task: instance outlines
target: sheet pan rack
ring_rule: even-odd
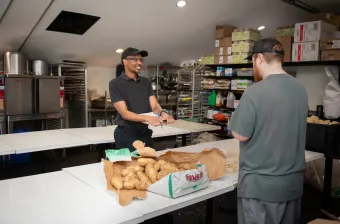
[[[71,63],[63,62],[63,63],[51,65],[50,68],[52,74],[65,77],[64,85],[65,93],[65,110],[67,113],[69,123],[64,126],[72,128],[77,128],[88,127],[88,115],[87,76],[87,68],[86,64],[82,63]]]

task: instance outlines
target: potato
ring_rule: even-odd
[[[190,165],[190,169],[197,169],[197,163],[191,163]]]
[[[179,164],[178,167],[179,169],[190,170],[191,168],[191,167],[190,163],[181,163],[183,164]]]
[[[149,164],[154,164],[157,162],[153,159],[149,158],[141,158],[137,160],[138,165],[142,167],[144,167]]]
[[[132,190],[135,189],[135,182],[134,182],[130,180],[129,181],[125,181],[123,185],[124,189],[128,190]]]
[[[129,168],[125,168],[122,172],[121,175],[124,177],[135,173],[134,168],[133,170],[130,166]]]
[[[146,191],[149,185],[147,182],[142,182],[140,181],[135,184],[137,186],[135,186],[137,190]]]
[[[180,168],[179,171],[186,171],[186,169]]]
[[[137,173],[137,172],[141,172],[139,171],[144,172],[144,167],[138,166],[130,166],[132,167],[127,167],[127,169],[130,169]]]
[[[159,180],[173,172],[170,171],[172,170],[161,170],[157,175],[157,179]]]
[[[149,185],[151,185],[151,181],[150,180],[146,175],[145,173],[141,172],[137,172],[137,175],[139,179],[141,182],[145,182]]]
[[[137,178],[132,178],[126,181],[124,181],[123,185],[124,189],[129,190],[135,189],[136,185],[139,181]]]
[[[123,180],[124,182],[129,180],[132,179],[137,179],[137,175],[133,173],[132,173],[128,175],[124,177],[123,176]]]
[[[160,169],[160,164],[158,162],[154,165],[154,169],[156,170],[157,173]]]
[[[123,188],[123,180],[119,177],[114,177],[116,176],[112,177],[111,182],[112,186],[116,189],[119,190]]]
[[[161,165],[169,163],[163,160],[158,160],[157,163],[158,163]]]
[[[173,164],[168,163],[166,164],[161,165],[161,170],[169,170],[173,172],[177,172],[180,170]]]
[[[157,180],[157,173],[155,169],[153,164],[148,164],[145,169],[146,176],[149,177],[149,178],[151,182],[151,183],[155,183]]]

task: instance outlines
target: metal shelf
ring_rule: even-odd
[[[286,62],[282,65],[288,67],[309,66],[326,66],[335,65],[340,66],[340,61],[338,60],[334,60],[332,61],[317,61],[299,62]],[[251,68],[253,67],[252,63],[249,63],[245,64],[216,64],[204,65],[213,68],[221,67],[234,68]]]

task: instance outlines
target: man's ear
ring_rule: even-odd
[[[127,65],[127,60],[126,59],[122,59],[124,60],[122,61],[124,65]]]

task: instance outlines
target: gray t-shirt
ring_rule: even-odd
[[[244,93],[237,108],[232,117],[230,124],[230,129],[235,132],[241,135],[249,138],[249,140],[240,143],[240,165],[239,176],[238,197],[249,198],[270,202],[284,202],[297,199],[302,196],[303,190],[303,171],[305,167],[305,147],[306,121],[308,110],[308,98],[305,88],[293,77],[287,74],[274,74],[269,76],[260,82],[248,88]]]

